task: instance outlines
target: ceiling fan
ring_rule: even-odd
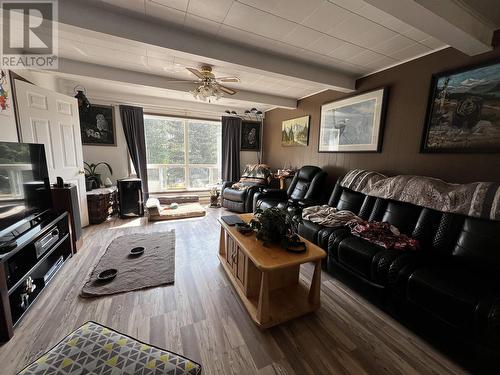
[[[190,92],[195,98],[205,101],[212,96],[215,96],[217,100],[225,94],[233,95],[238,92],[221,84],[221,82],[226,83],[239,83],[240,79],[237,77],[216,77],[212,72],[212,67],[204,64],[199,70],[194,68],[185,68],[196,76],[199,80],[172,80],[168,82],[187,82],[200,84],[198,87]]]

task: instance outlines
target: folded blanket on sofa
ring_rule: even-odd
[[[418,250],[419,244],[417,240],[400,233],[396,227],[386,222],[370,222],[362,220],[353,220],[347,224],[350,229],[352,234],[365,239],[370,242],[387,249],[406,250]]]
[[[448,183],[436,178],[408,175],[400,175],[389,177],[377,172],[362,170],[352,170],[345,175],[340,183],[341,186],[371,196],[409,203],[441,211],[490,220],[500,220],[500,182],[476,182],[465,184],[456,184]]]
[[[353,220],[362,220],[350,211],[344,210],[337,210],[336,208],[325,205],[315,206],[308,207],[303,209],[302,214],[302,218],[313,222],[320,225],[327,227],[336,227],[345,225],[349,222]]]

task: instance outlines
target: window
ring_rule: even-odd
[[[147,155],[148,183],[150,192],[162,192],[174,190],[196,190],[206,189],[219,182],[221,166],[221,123],[216,121],[145,115],[144,120]]]

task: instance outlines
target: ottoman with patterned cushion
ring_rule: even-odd
[[[100,375],[137,374],[150,375],[178,375],[182,374],[193,375],[201,374],[201,365],[182,356],[152,346],[93,322],[87,322],[75,331],[67,336],[58,344],[48,352],[24,369],[18,374],[34,374],[81,375],[85,374]]]

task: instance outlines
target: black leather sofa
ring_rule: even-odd
[[[287,190],[277,189],[262,189],[258,192],[254,194],[253,201],[253,211],[260,209],[264,210],[271,207],[284,207],[288,206],[299,207],[304,207],[320,203],[324,193],[324,184],[327,174],[321,168],[314,166],[303,166],[296,174],[292,180]]]
[[[500,347],[500,221],[491,221],[442,212],[406,203],[371,197],[342,187],[337,183],[328,202],[330,206],[352,211],[365,220],[389,222],[402,232],[419,240],[420,251],[387,250],[352,234],[345,228],[326,228],[305,220],[299,226],[299,234],[327,249],[326,271],[335,275],[339,271],[346,273],[353,279],[380,292],[386,305],[403,316],[419,319],[427,318],[452,331],[469,341],[498,351]]]

